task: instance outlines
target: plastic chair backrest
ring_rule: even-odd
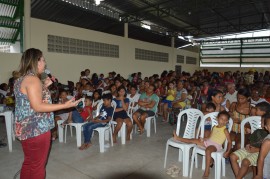
[[[100,101],[97,106],[96,115],[97,117],[99,115],[100,111],[101,108],[103,104],[103,100],[100,100]]]
[[[255,130],[260,129],[261,129],[261,116],[251,116],[249,117],[248,117],[243,120],[242,119],[241,126],[241,148],[244,148],[245,134],[245,129],[244,127],[246,123],[249,123],[251,128],[251,132],[252,134]]]
[[[215,126],[217,125],[217,120],[216,120],[218,113],[219,112],[211,112],[213,113],[209,113],[203,116],[200,122],[199,130],[196,137],[197,138],[198,138],[200,133],[200,137],[203,138],[204,138],[205,121],[209,118],[211,119],[211,129]]]
[[[157,115],[159,101],[160,99],[158,97],[158,100],[156,104],[155,103],[156,108],[155,112],[154,110],[156,116],[156,113]]]
[[[97,109],[96,116],[98,116],[100,112],[100,110],[103,104],[103,100],[100,100],[100,101],[97,106]],[[114,114],[116,106],[116,102],[112,100],[111,105],[113,107],[113,111],[112,118],[113,119]]]
[[[184,138],[189,138],[187,139],[195,138],[195,134],[196,126],[198,120],[203,118],[203,114],[200,110],[192,108],[188,109],[187,109],[180,112],[178,116],[177,123],[176,134],[179,136],[181,125],[181,119],[186,113],[187,117],[187,122],[183,137]]]
[[[232,129],[233,123],[233,122],[232,118],[229,119],[228,128],[228,132],[230,133]],[[226,138],[226,140],[224,145],[224,149],[226,152],[227,148],[228,142]]]

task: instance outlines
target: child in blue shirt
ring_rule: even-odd
[[[84,142],[81,147],[79,147],[80,150],[84,150],[89,148],[92,144],[91,143],[91,139],[94,128],[95,129],[99,127],[103,127],[107,125],[107,123],[111,120],[113,113],[113,108],[111,105],[112,100],[112,96],[109,92],[109,94],[105,94],[102,96],[103,102],[103,104],[99,111],[99,115],[96,117],[91,121],[83,126]]]

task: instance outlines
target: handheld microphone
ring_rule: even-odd
[[[50,78],[52,82],[56,82],[54,78],[52,76],[50,70],[46,69],[45,70],[44,72],[48,75],[49,79]]]

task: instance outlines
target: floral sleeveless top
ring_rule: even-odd
[[[233,112],[233,115],[238,118],[239,118],[240,122],[241,121],[250,116],[250,114],[245,114],[243,114],[238,111],[237,110],[237,103]],[[237,133],[241,133],[241,124],[235,123],[233,123],[232,130],[233,132]],[[251,109],[251,105],[249,108],[249,113],[250,113]]]
[[[16,101],[15,110],[15,132],[16,138],[17,136],[19,140],[25,140],[42,134],[48,131],[54,127],[54,117],[52,112],[35,112],[30,105],[30,102],[27,96],[20,91],[21,87],[21,84],[25,76],[23,76],[16,80],[16,81],[14,85],[14,92]],[[52,102],[49,90],[45,87],[43,85],[42,92],[42,97],[43,102],[52,104]],[[33,75],[31,72],[30,74],[26,74],[29,75]]]

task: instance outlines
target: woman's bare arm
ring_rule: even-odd
[[[21,85],[21,89],[20,89],[23,94],[27,95],[28,98],[30,102],[31,107],[37,112],[50,112],[68,108],[77,106],[77,105],[81,100],[74,101],[74,99],[72,99],[63,104],[51,104],[43,103],[42,100],[42,86],[41,82],[39,78],[34,76],[28,76],[23,80]]]

